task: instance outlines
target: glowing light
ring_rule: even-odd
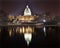
[[[13,35],[12,34],[12,30],[10,28],[9,32],[9,36]]]
[[[19,21],[24,22],[32,22],[30,21],[35,20],[35,17],[33,16],[18,16]]]
[[[43,21],[44,22],[46,22],[45,18]]]
[[[45,27],[43,28],[44,32],[46,32],[46,28]]]
[[[29,26],[27,27],[26,28],[26,33],[32,33],[33,32],[33,28]]]
[[[30,43],[32,38],[32,34],[30,33],[24,33],[24,36],[26,43],[27,41],[27,45],[29,45],[29,43]]]
[[[23,32],[24,33],[25,32],[25,28],[23,27],[22,26]]]
[[[23,30],[20,26],[20,34],[21,32],[22,34]]]
[[[31,15],[31,11],[29,7],[27,6],[29,5],[27,5],[24,11],[24,16],[29,15]]]
[[[44,30],[44,34],[46,37],[46,30],[45,25],[43,29]]]

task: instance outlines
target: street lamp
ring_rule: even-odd
[[[46,29],[45,25],[46,21],[45,16],[43,20],[44,26],[43,28],[44,34],[46,37]]]

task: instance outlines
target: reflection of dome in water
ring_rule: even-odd
[[[30,33],[25,33],[24,36],[24,38],[27,43],[28,46],[29,44],[30,43],[32,38],[32,34]]]

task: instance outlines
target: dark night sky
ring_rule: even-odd
[[[29,3],[28,4],[30,8],[31,9],[33,14],[41,14],[47,12],[51,13],[49,14],[53,16],[55,16],[53,15],[57,16],[55,15],[60,16],[60,4],[59,0],[29,0]],[[23,14],[24,8],[25,10],[26,2],[28,0],[0,0],[0,9],[2,9],[9,13],[9,14],[16,15],[14,16],[21,14]]]

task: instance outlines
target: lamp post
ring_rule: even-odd
[[[46,25],[45,27],[46,20],[46,14],[44,14],[44,20],[43,18],[44,27],[43,28],[44,34],[46,37]]]

